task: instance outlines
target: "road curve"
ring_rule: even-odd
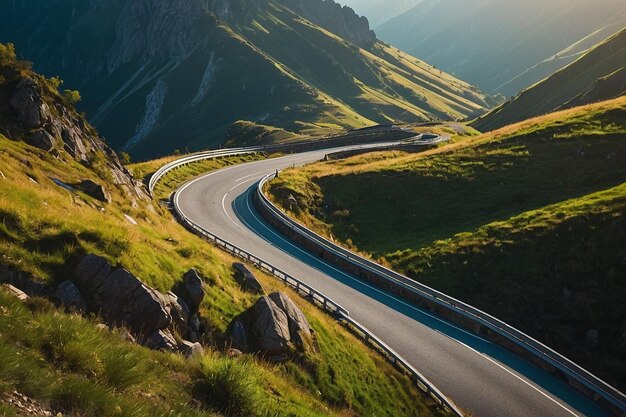
[[[461,329],[403,301],[394,295],[376,288],[336,268],[296,246],[282,236],[263,220],[253,207],[252,196],[260,179],[276,170],[319,160],[329,151],[321,150],[233,166],[209,173],[184,185],[176,194],[175,203],[185,216],[209,231],[294,276],[328,296],[348,310],[351,316],[370,330],[401,355],[457,404],[477,417],[582,416],[607,416],[604,411],[560,381],[527,362],[496,345]],[[355,147],[334,148],[332,151],[347,150]]]

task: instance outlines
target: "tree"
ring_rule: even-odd
[[[74,106],[75,105],[81,100],[81,96],[79,92],[76,90],[64,90],[63,93],[63,97],[67,104]]]
[[[128,153],[124,152],[121,152],[119,156],[120,160],[123,165],[129,165],[131,162],[131,157]]]
[[[60,87],[63,83],[64,82],[60,77],[56,76],[57,77],[52,77],[48,79],[48,81],[50,84],[54,89],[54,90],[58,91]]]
[[[15,61],[16,59],[16,54],[14,45],[11,43],[4,44],[0,43],[0,63],[6,62],[9,61]]]

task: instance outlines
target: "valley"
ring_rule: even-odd
[[[623,416],[626,412],[626,221],[626,3],[619,0],[239,0],[8,0],[0,2],[0,355],[0,416],[362,417]]]

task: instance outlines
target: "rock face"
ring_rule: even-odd
[[[181,336],[188,337],[190,331],[195,331],[190,328],[190,312],[186,303],[173,292],[169,292],[166,296],[168,305],[170,306],[170,315],[171,313],[174,328]]]
[[[231,336],[232,347],[239,350],[263,353],[271,357],[279,357],[288,353],[291,348],[295,348],[302,353],[314,351],[316,347],[313,332],[306,318],[302,312],[285,293],[275,293],[259,298],[255,305],[234,319],[228,328]]]
[[[280,0],[293,10],[297,11],[301,16],[347,40],[365,49],[370,49],[376,41],[376,33],[370,29],[368,18],[357,15],[350,7],[343,6],[333,1],[289,0]]]
[[[240,263],[234,263],[233,266],[236,270],[235,278],[236,278],[244,290],[257,294],[264,294],[265,292],[261,284],[251,271],[244,264]]]
[[[91,180],[87,179],[80,182],[77,187],[88,195],[100,201],[107,203],[111,203],[111,196],[102,185],[98,184]]]
[[[50,113],[48,107],[44,102],[42,98],[41,86],[33,79],[27,77],[20,80],[14,90],[10,100],[11,107],[16,114],[18,122],[24,127],[30,129],[41,127],[44,123],[50,120]]]

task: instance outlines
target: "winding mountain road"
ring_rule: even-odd
[[[555,378],[491,342],[484,340],[405,302],[394,295],[378,289],[338,269],[293,244],[268,225],[255,210],[251,200],[258,181],[275,170],[320,160],[328,151],[322,150],[297,154],[234,166],[209,173],[184,185],[175,195],[175,204],[186,217],[219,237],[232,243],[296,277],[330,297],[349,311],[351,316],[369,329],[402,356],[462,408],[477,417],[582,416],[606,416],[606,412]],[[346,150],[349,148],[337,148],[332,151]]]

